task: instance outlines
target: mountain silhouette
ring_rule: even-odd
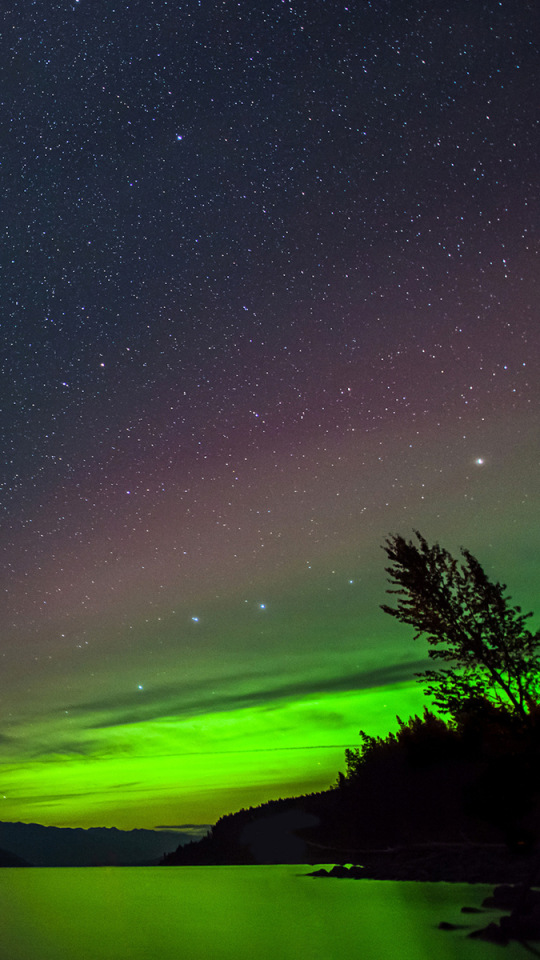
[[[0,866],[34,865],[56,867],[60,866],[147,865],[156,864],[166,854],[192,839],[192,834],[173,831],[138,829],[125,831],[114,828],[62,828],[37,824],[0,822]],[[2,857],[23,862],[2,862]]]

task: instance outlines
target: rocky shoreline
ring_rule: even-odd
[[[332,855],[335,866],[329,871],[323,867],[310,875],[362,879],[499,884],[522,884],[528,882],[533,864],[531,855],[518,855],[505,844],[457,843],[442,843],[422,843],[379,850],[369,850],[339,851],[321,847],[319,863],[330,863]],[[350,869],[343,864],[352,864]]]
[[[536,881],[540,868],[540,859],[537,855],[533,861],[530,857],[521,859],[520,869],[514,869],[511,881],[495,886],[493,893],[482,901],[481,907],[462,906],[462,914],[482,914],[486,910],[500,910],[507,914],[500,917],[499,924],[493,921],[470,932],[467,937],[505,945],[514,939],[524,943],[529,940],[540,941],[540,890],[531,886],[531,880]],[[336,864],[330,870],[320,868],[306,875],[316,878],[361,880],[368,879],[457,882],[478,883],[492,883],[488,876],[501,876],[501,871],[511,865],[495,862],[496,852],[492,850],[492,863],[484,862],[480,873],[478,864],[467,873],[467,857],[462,855],[459,861],[455,860],[448,873],[448,861],[441,877],[442,862],[435,864],[431,856],[418,850],[416,858],[406,857],[405,850],[369,851],[373,858],[371,865],[352,864],[349,868],[344,864]],[[443,931],[461,930],[463,925],[441,921],[438,928]],[[513,879],[518,875],[522,875],[522,880]],[[512,873],[512,869],[506,869],[506,875]]]

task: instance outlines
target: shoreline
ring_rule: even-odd
[[[311,862],[320,866],[331,863],[341,866],[348,864],[355,866],[354,873],[342,873],[343,878],[415,881],[473,883],[493,885],[528,883],[534,862],[533,854],[515,854],[506,844],[442,843],[423,843],[380,850],[338,850],[327,848],[328,854],[333,853],[333,858],[323,856],[316,861],[313,855]],[[540,885],[540,868],[534,882]],[[338,877],[338,871],[333,876]]]

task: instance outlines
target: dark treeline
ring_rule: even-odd
[[[529,615],[510,605],[504,584],[490,582],[478,561],[465,549],[461,565],[437,544],[432,547],[417,533],[418,544],[397,536],[388,539],[384,548],[392,564],[387,570],[397,606],[382,609],[415,629],[415,638],[425,636],[430,646],[429,657],[446,660],[447,668],[416,675],[437,708],[403,721],[397,716],[398,730],[383,737],[372,737],[361,731],[362,748],[345,751],[346,770],[329,790],[316,794],[274,801],[221,818],[208,836],[165,857],[163,864],[258,863],[363,863],[366,876],[424,879],[472,880],[497,883],[525,879],[540,836],[540,664],[536,655],[540,637],[526,629]]]
[[[472,869],[474,878],[482,880],[480,854],[489,855],[490,875],[482,878],[487,882],[504,882],[526,874],[528,858],[540,829],[540,710],[527,732],[499,708],[480,703],[455,727],[426,709],[422,717],[415,716],[386,738],[366,738],[362,749],[346,752],[347,769],[332,788],[320,793],[270,802],[220,818],[208,836],[165,857],[163,864],[191,864],[303,862],[308,863],[364,862],[370,851],[417,849],[413,855],[417,861],[423,846],[460,860],[467,859],[466,874],[454,878],[468,879]],[[385,856],[375,869],[385,872]]]

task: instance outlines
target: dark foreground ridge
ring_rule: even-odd
[[[418,817],[409,824],[408,837],[400,836],[398,817],[389,820],[388,836],[392,844],[375,845],[380,838],[380,822],[374,810],[371,820],[366,809],[354,809],[352,799],[338,790],[275,801],[221,818],[205,838],[180,847],[161,860],[163,865],[255,864],[260,863],[355,864],[355,877],[368,879],[464,882],[498,884],[527,882],[534,852],[532,846],[517,837],[513,843],[497,834],[497,830],[488,831],[483,824],[464,817],[433,824],[422,818],[427,798],[420,793]],[[463,825],[468,827],[468,837],[477,835],[476,839],[463,840]],[[387,795],[386,812],[391,817]]]
[[[333,805],[338,801],[333,791],[277,801],[221,818],[208,836],[197,842],[184,845],[162,859],[162,865],[201,865],[279,863],[332,864],[331,870],[323,869],[310,875],[358,879],[504,884],[527,883],[531,869],[533,852],[505,842],[435,841],[397,844],[383,848],[334,846],[320,842],[330,815],[339,815]]]
[[[184,845],[161,860],[163,865],[288,863],[323,864],[355,864],[362,868],[361,877],[380,879],[471,882],[497,884],[526,882],[540,835],[540,710],[528,734],[509,714],[483,703],[454,729],[426,709],[423,718],[414,717],[385,739],[367,738],[363,752],[347,751],[348,775],[340,774],[334,787],[323,792],[275,801],[222,817],[202,840]]]

